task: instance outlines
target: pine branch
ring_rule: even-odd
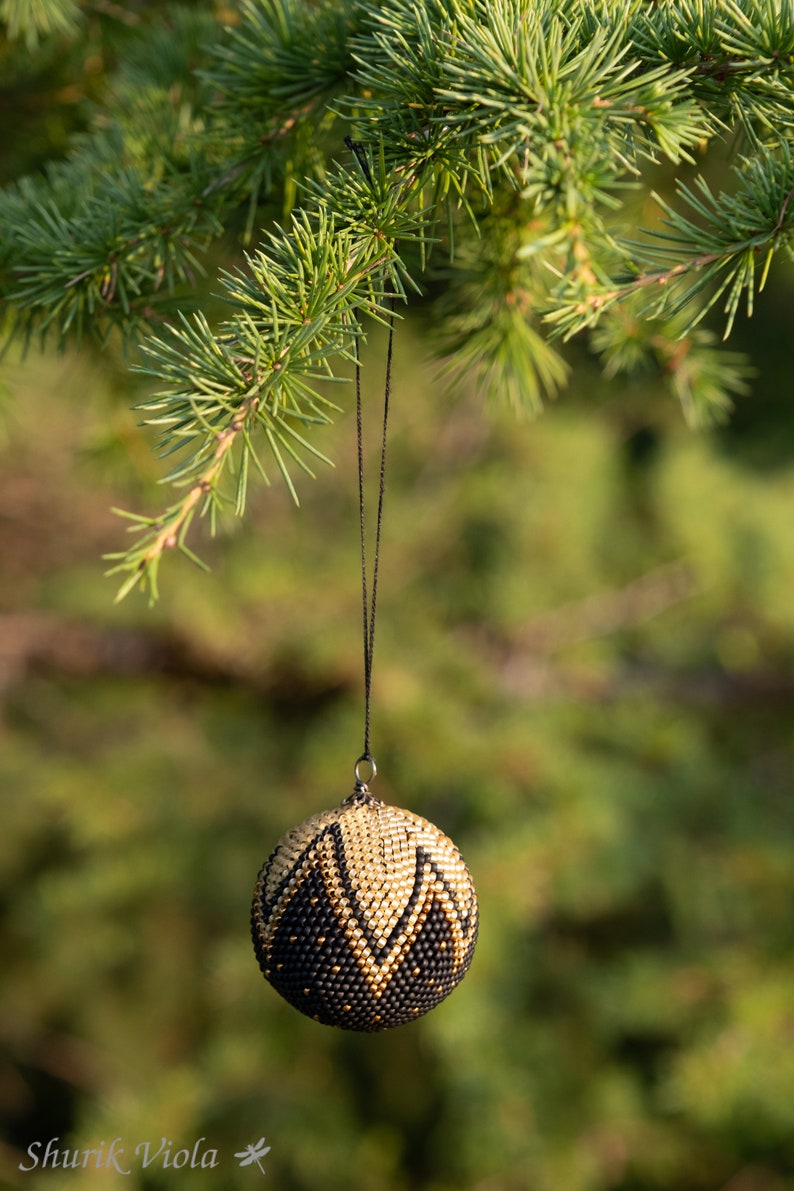
[[[156,185],[147,182],[135,171],[130,170],[98,180],[93,194],[85,197],[80,210],[67,218],[55,204],[29,206],[26,220],[17,227],[14,237],[16,287],[9,297],[18,314],[18,325],[28,337],[35,332],[43,339],[52,328],[61,342],[70,333],[80,342],[86,332],[105,339],[113,325],[121,325],[129,334],[139,321],[151,321],[159,293],[170,295],[180,282],[194,283],[204,273],[198,255],[220,227],[211,209],[199,209],[178,181],[166,178]]]
[[[709,121],[686,93],[687,72],[663,67],[649,69],[631,56],[632,47],[620,25],[595,29],[582,11],[565,20],[549,7],[540,5],[531,10],[520,0],[509,0],[492,12],[488,24],[465,17],[460,22],[462,49],[446,63],[447,84],[439,93],[461,109],[450,118],[465,127],[474,123],[480,139],[499,148],[500,163],[512,157],[523,163],[523,183],[541,196],[556,173],[574,172],[583,204],[601,201],[601,188],[597,182],[581,187],[593,160],[590,150],[597,146],[602,170],[613,180],[623,170],[636,173],[636,157],[655,159],[659,149],[672,161],[690,158],[690,150],[712,131]]]
[[[507,405],[518,414],[537,414],[546,399],[555,397],[567,380],[568,365],[542,334],[541,314],[546,293],[545,275],[534,256],[521,256],[525,236],[514,211],[518,201],[515,196],[498,212],[489,213],[481,242],[465,241],[458,250],[453,265],[435,271],[443,286],[443,293],[434,305],[434,346],[444,361],[442,374],[455,383],[473,383],[491,399]],[[534,228],[530,243],[536,245],[539,239]]]
[[[719,128],[699,100],[693,83],[704,66],[723,69],[745,52],[741,86],[758,88],[760,53],[791,102],[791,82],[767,18],[754,42],[734,3],[721,18],[718,4],[692,0],[655,5],[571,4],[564,11],[552,0],[507,0],[497,8],[483,0],[435,0],[409,7],[365,4],[344,10],[332,0],[310,8],[298,0],[245,0],[240,28],[230,30],[201,75],[206,85],[180,117],[192,131],[177,157],[149,131],[172,125],[175,112],[161,97],[159,109],[129,100],[149,88],[127,86],[117,110],[122,139],[96,134],[72,166],[69,185],[38,187],[30,220],[3,219],[8,241],[3,254],[22,279],[7,287],[21,333],[54,330],[60,338],[89,329],[104,339],[114,324],[133,334],[164,309],[176,288],[193,284],[197,258],[240,202],[247,203],[246,234],[253,226],[259,201],[278,183],[289,208],[301,175],[326,182],[324,139],[340,113],[357,121],[357,136],[382,150],[389,166],[418,181],[413,200],[439,213],[452,233],[455,207],[463,205],[475,221],[468,190],[482,212],[495,200],[495,187],[517,188],[533,217],[542,213],[559,240],[575,236],[587,249],[596,274],[606,214],[617,206],[619,189],[636,179],[643,158],[681,160]],[[166,218],[155,194],[150,209],[119,194],[134,174],[142,191],[150,186],[151,161],[172,162]],[[147,32],[153,62],[168,74],[168,40]],[[88,222],[69,213],[72,193],[89,200],[97,194]],[[53,237],[91,247],[87,253],[51,252]],[[0,201],[0,214],[21,214],[13,192]],[[147,239],[156,246],[148,262],[139,249]],[[130,230],[118,231],[126,205]],[[56,228],[41,218],[42,209],[52,214]],[[683,65],[670,66],[672,51]]]
[[[248,202],[248,216],[243,239],[251,239],[258,203],[279,185],[283,188],[282,210],[287,214],[298,201],[298,187],[305,178],[324,178],[327,149],[334,144],[333,129],[336,121],[331,102],[342,91],[354,64],[349,46],[358,26],[359,15],[356,5],[321,4],[308,6],[300,0],[243,0],[240,25],[227,30],[227,41],[212,48],[210,65],[201,72],[216,94],[210,113],[214,135],[230,154],[236,192]]]
[[[791,128],[794,121],[792,86],[794,82],[794,6],[790,0],[712,0],[706,4],[701,0],[669,0],[665,3],[638,6],[630,27],[630,38],[645,62],[673,65],[688,72],[693,96],[710,116],[726,129],[738,124],[751,144],[778,143],[781,127]]]
[[[151,28],[130,50],[127,62],[113,82],[113,98],[97,118],[95,131],[79,139],[69,160],[49,167],[44,177],[25,178],[0,193],[0,289],[14,317],[14,334],[80,342],[85,334],[105,342],[115,326],[129,339],[164,316],[178,287],[193,288],[204,272],[199,259],[212,239],[221,234],[220,197],[209,192],[208,182],[215,176],[217,153],[199,111],[206,99],[191,73],[192,58],[212,27],[205,11],[174,15],[166,27]]]
[[[794,245],[794,155],[785,141],[775,156],[741,159],[738,190],[735,195],[715,195],[701,176],[693,189],[681,183],[677,188],[680,198],[695,213],[697,220],[675,210],[659,196],[654,196],[665,213],[660,230],[647,233],[650,239],[639,241],[624,240],[620,245],[633,270],[572,300],[567,282],[560,287],[556,307],[546,317],[566,339],[584,327],[593,325],[605,310],[640,293],[651,291],[639,312],[650,317],[674,317],[688,307],[695,305],[682,329],[683,334],[695,327],[724,294],[725,338],[732,328],[743,295],[751,316],[756,289],[762,289],[774,253],[784,247],[790,253]],[[763,265],[759,278],[758,261]]]
[[[433,320],[449,365],[520,408],[534,408],[564,384],[567,365],[543,333],[542,310],[555,334],[567,337],[603,318],[595,340],[611,369],[642,361],[664,374],[694,422],[723,407],[742,382],[738,360],[720,363],[699,321],[722,299],[729,332],[743,298],[749,310],[776,251],[793,248],[794,0],[411,0],[318,0],[241,0],[239,22],[224,32],[184,17],[186,38],[158,27],[144,29],[133,60],[115,76],[107,104],[69,160],[0,194],[0,281],[14,334],[105,339],[115,328],[136,337],[189,302],[207,247],[223,233],[250,241],[255,226],[271,228],[243,271],[220,276],[230,316],[215,329],[199,314],[144,340],[148,371],[162,387],[145,407],[148,421],[160,427],[159,450],[175,464],[165,480],[180,488],[180,498],[156,518],[133,516],[136,546],[113,559],[127,589],[140,583],[155,594],[159,561],[172,549],[184,550],[197,512],[213,520],[226,502],[242,514],[249,474],[279,471],[295,496],[292,467],[308,470],[319,455],[310,434],[334,413],[319,383],[333,378],[369,318],[383,318],[386,296],[440,289]],[[687,164],[737,132],[744,141],[733,180],[721,193],[704,181],[678,186],[675,205],[661,199],[662,224],[639,239],[622,227],[626,190],[646,187],[649,163]],[[347,136],[359,157],[347,169],[333,165]]]
[[[152,363],[143,370],[165,382],[169,387],[147,404],[148,423],[163,427],[160,444],[163,455],[181,451],[187,455],[166,478],[174,484],[187,486],[187,494],[158,517],[130,516],[139,539],[127,553],[109,556],[116,564],[109,573],[126,575],[118,598],[140,584],[156,599],[159,563],[165,551],[177,548],[196,561],[185,540],[196,511],[214,516],[225,499],[221,482],[237,452],[236,513],[242,514],[250,465],[269,483],[254,438],[261,436],[296,501],[297,496],[289,468],[290,461],[312,474],[305,455],[329,462],[304,436],[314,426],[328,423],[333,405],[317,388],[317,382],[333,380],[332,359],[351,360],[354,338],[362,333],[361,312],[382,320],[387,317],[387,297],[404,292],[409,279],[395,248],[396,240],[418,235],[422,228],[412,217],[399,217],[390,193],[381,205],[364,212],[377,219],[340,226],[321,204],[312,219],[306,213],[293,217],[289,228],[271,234],[267,247],[248,259],[248,271],[222,276],[234,313],[215,334],[201,314],[172,331],[169,339],[149,339],[143,346]],[[350,179],[351,193],[357,193],[358,179]]]
[[[152,600],[158,598],[158,576],[160,560],[165,552],[177,548],[199,567],[206,569],[205,565],[187,546],[186,537],[197,508],[202,512],[214,507],[218,499],[219,483],[238,435],[247,435],[247,425],[259,406],[259,397],[252,397],[241,404],[231,423],[215,433],[216,445],[209,463],[184,497],[169,507],[157,518],[144,517],[119,510],[115,512],[134,522],[133,528],[143,533],[142,539],[127,553],[107,555],[108,559],[122,559],[119,563],[108,571],[108,575],[129,572],[117,594],[117,601],[123,599],[135,585],[148,585]]]

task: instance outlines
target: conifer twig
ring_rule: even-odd
[[[180,459],[165,479],[184,491],[157,519],[129,515],[138,534],[134,549],[114,558],[125,591],[140,581],[155,594],[158,562],[172,548],[190,553],[185,538],[196,512],[216,518],[227,476],[235,470],[234,507],[242,514],[250,470],[267,479],[260,446],[296,495],[289,470],[321,456],[308,434],[330,419],[331,404],[319,388],[362,331],[356,311],[382,319],[384,293],[433,292],[433,332],[452,369],[520,409],[536,409],[564,385],[568,365],[550,339],[590,328],[611,373],[649,364],[667,377],[688,418],[697,425],[726,407],[747,373],[735,356],[720,361],[700,320],[722,299],[729,333],[743,297],[749,313],[775,253],[794,250],[794,33],[790,0],[597,0],[421,0],[405,5],[364,0],[258,0],[241,6],[238,22],[221,33],[212,11],[174,10],[162,24],[141,18],[138,46],[112,79],[107,104],[68,159],[0,193],[0,295],[9,311],[8,332],[68,343],[90,335],[104,343],[115,328],[141,343],[161,388],[145,405],[163,455]],[[747,155],[733,156],[716,192],[704,181],[678,186],[674,205],[662,201],[663,221],[638,241],[628,232],[624,193],[645,188],[648,163],[698,161],[709,146],[735,140]],[[213,328],[200,314],[191,322],[180,313],[201,272],[201,253],[224,234],[249,244],[255,227],[270,228],[244,272],[220,276],[231,316]],[[39,30],[32,5],[13,27],[34,42]],[[172,333],[147,337],[147,325],[176,312]],[[345,138],[364,154],[365,170],[345,158]],[[79,7],[65,0],[59,9],[79,19]]]
[[[166,551],[179,548],[201,567],[201,561],[186,548],[184,537],[195,512],[201,501],[211,496],[237,437],[244,432],[249,421],[259,406],[259,396],[253,396],[243,404],[230,423],[216,434],[216,446],[209,465],[192,485],[180,502],[170,508],[160,521],[144,521],[142,525],[149,525],[152,532],[141,550],[133,552],[136,560],[131,569],[129,553],[107,555],[108,559],[122,558],[124,562],[108,571],[108,575],[123,570],[132,570],[116,595],[117,602],[125,596],[132,587],[154,575],[152,594],[156,599],[156,569],[160,558]],[[129,514],[117,509],[118,514],[129,518]]]

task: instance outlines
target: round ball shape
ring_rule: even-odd
[[[366,790],[358,790],[336,808],[314,815],[285,834],[261,870],[255,887],[252,911],[252,938],[259,965],[268,982],[293,1006],[320,1023],[363,1032],[378,1032],[417,1019],[442,1001],[463,977],[470,965],[477,937],[478,909],[473,880],[455,845],[438,828],[418,815],[378,801]]]

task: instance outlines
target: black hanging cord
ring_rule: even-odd
[[[385,481],[385,467],[392,370],[394,327],[394,299],[392,298],[390,315],[384,387],[384,400],[377,511],[371,593],[368,589],[366,551],[366,529],[364,484],[363,429],[361,386],[361,369],[359,339],[355,337],[355,363],[359,509],[361,553],[363,646],[365,690],[364,741],[363,752],[356,765],[356,777],[359,788],[366,788],[366,782],[360,777],[358,767],[363,761],[371,766],[371,777],[375,777],[376,767],[370,748],[371,690],[380,549]]]
[[[346,136],[344,140],[345,145],[353,152],[362,171],[370,186],[372,185],[372,177],[367,158],[364,144],[358,141],[354,141],[352,137]]]

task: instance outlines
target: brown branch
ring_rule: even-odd
[[[259,396],[252,396],[244,401],[229,425],[216,435],[216,446],[211,463],[189,490],[180,506],[178,515],[169,520],[155,537],[143,556],[137,568],[142,575],[150,563],[167,549],[172,549],[177,546],[180,533],[200,500],[211,491],[224,464],[228,453],[240,432],[244,429],[249,418],[258,408],[260,401]]]
[[[655,568],[619,589],[595,593],[582,600],[560,606],[536,617],[521,630],[515,640],[517,647],[537,653],[549,654],[565,646],[611,634],[644,622],[695,594],[697,588],[691,569],[684,559]]]
[[[675,278],[751,248],[758,250],[763,243],[772,239],[781,231],[789,205],[794,194],[793,186],[783,200],[777,221],[769,234],[765,233],[747,241],[735,243],[718,252],[703,253],[666,270],[642,273],[625,285],[603,293],[590,295],[574,308],[574,312],[580,314],[586,313],[588,309],[597,310],[609,302],[622,298],[643,288],[653,285],[665,286]]]
[[[588,309],[597,310],[608,303],[652,285],[664,286],[677,277],[705,266],[739,251],[746,249],[747,244],[738,244],[728,248],[722,252],[715,252],[698,255],[667,270],[641,274],[626,285],[602,293],[590,295],[573,309],[576,314],[586,313]]]
[[[773,235],[781,230],[785,215],[791,199],[794,194],[794,186],[786,195],[776,224],[773,230]]]

